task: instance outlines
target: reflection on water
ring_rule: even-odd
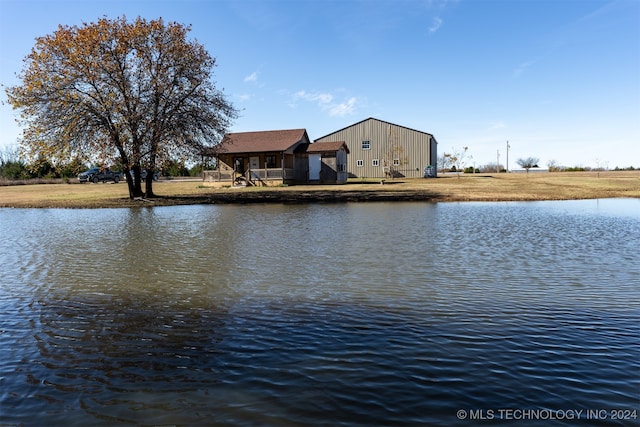
[[[389,203],[322,205],[193,206],[123,210],[0,210],[2,278],[0,295],[0,425],[412,425],[474,424],[457,418],[457,411],[547,408],[559,410],[598,409],[639,409],[640,266],[636,248],[640,231],[639,200],[594,201],[517,203]]]

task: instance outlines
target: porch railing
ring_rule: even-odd
[[[211,182],[232,182],[238,175],[231,171],[223,171],[219,170],[208,170],[204,171],[203,181]]]
[[[248,170],[246,174],[248,178],[252,181],[283,180],[294,179],[294,170],[291,168],[267,168],[265,169],[252,169]]]
[[[294,180],[294,168],[267,168],[265,169],[250,169],[246,171],[244,175],[235,172],[230,170],[228,171],[216,170],[204,171],[204,181],[215,182],[233,182],[239,177],[243,176],[250,181],[254,181]]]

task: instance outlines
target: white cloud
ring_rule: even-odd
[[[440,11],[444,10],[449,6],[452,4],[456,4],[460,1],[458,0],[427,0],[425,3],[426,8],[429,9],[435,9]]]
[[[513,77],[518,77],[522,74],[528,69],[535,64],[536,61],[531,61],[523,62],[517,66],[513,73]]]
[[[432,22],[428,29],[429,33],[434,33],[440,29],[443,23],[443,21],[442,19],[438,17],[434,17],[432,20]]]
[[[311,102],[317,102],[321,106],[328,104],[332,101],[333,95],[328,93],[324,93],[314,92],[310,93],[303,90],[304,91],[299,91],[294,94],[294,101],[301,99]]]
[[[302,90],[293,94],[292,101],[288,104],[292,108],[296,108],[299,100],[303,100],[308,102],[315,103],[322,111],[326,111],[329,115],[333,117],[335,116],[342,117],[353,114],[355,112],[358,101],[356,97],[351,97],[342,102],[334,102],[334,95],[327,92],[309,92]]]
[[[506,124],[502,121],[497,121],[499,122],[494,122],[490,123],[488,130],[491,131],[502,129],[506,128]]]
[[[338,104],[334,104],[329,110],[329,115],[333,117],[334,116],[343,117],[348,115],[352,115],[355,111],[356,104],[357,100],[355,97],[351,97],[345,102]]]
[[[240,94],[236,95],[236,99],[237,98],[239,102],[245,102],[252,98],[252,95],[248,94],[244,93],[246,94]]]
[[[254,71],[254,72],[244,78],[244,82],[256,82],[258,78],[258,73]]]

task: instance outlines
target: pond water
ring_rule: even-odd
[[[581,201],[510,203],[365,203],[290,205],[218,205],[94,210],[0,209],[0,425],[105,425],[272,425],[276,426],[439,425],[472,425],[484,420],[502,425],[560,425],[573,424],[638,425],[640,414],[640,199],[610,199]]]

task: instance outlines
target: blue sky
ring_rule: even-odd
[[[510,142],[509,164],[512,169],[518,157],[539,157],[541,167],[553,160],[565,166],[640,167],[640,0],[557,0],[388,0],[330,1],[317,0],[153,1],[70,1],[0,0],[0,84],[16,85],[23,58],[31,51],[35,37],[52,33],[59,24],[78,25],[103,17],[158,18],[192,25],[191,34],[218,60],[214,79],[241,113],[230,131],[306,128],[312,140],[369,117],[372,117],[434,134],[439,143],[439,154],[466,146],[476,166],[496,161],[499,150],[501,163],[505,164],[506,142]],[[14,122],[16,114],[6,103],[0,106],[0,151],[15,147],[21,131]],[[0,100],[7,101],[3,90]]]

